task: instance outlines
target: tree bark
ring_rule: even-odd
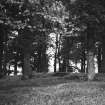
[[[85,73],[85,62],[86,58],[85,49],[83,47],[82,51],[82,55],[81,62],[81,72],[84,73]]]
[[[7,37],[6,28],[2,25],[0,25],[0,75],[4,76],[4,74],[5,76],[7,72],[6,67],[6,52],[7,48],[6,47],[7,41]],[[3,42],[4,42],[4,43],[3,44]]]
[[[57,54],[56,49],[56,34],[52,33],[54,34],[49,34],[48,37],[48,42],[46,52],[46,54],[48,58],[48,71],[51,72],[56,72],[56,62],[55,57],[56,59],[56,52]]]
[[[3,37],[2,26],[0,24],[0,78],[2,75],[2,63],[3,51]]]
[[[98,51],[97,57],[98,69],[98,73],[102,73],[101,64],[102,63],[101,56],[102,56],[101,51],[101,47],[98,47],[97,50],[98,50],[97,53]]]
[[[55,52],[55,56],[54,63],[54,72],[56,72],[56,68],[57,60],[56,54],[57,56],[57,52]]]
[[[7,35],[6,28],[4,28],[3,31],[3,36],[4,34],[3,39],[3,71],[4,77],[7,73],[7,67],[6,69],[7,63]]]
[[[0,36],[0,79],[2,76],[2,64],[3,52],[3,44],[1,38],[1,34]]]
[[[27,79],[32,77],[32,69],[30,63],[30,53],[24,52],[24,56],[23,65],[23,79]]]
[[[16,50],[15,60],[14,71],[14,75],[17,75],[17,62],[18,56],[18,52]]]
[[[102,61],[101,66],[100,73],[105,73],[105,42],[103,40],[102,49]]]
[[[87,64],[88,74],[88,78],[89,80],[93,80],[95,75],[95,71],[94,58],[94,52],[88,51],[87,60]]]
[[[48,72],[48,61],[45,53],[47,52],[43,51],[42,53],[41,62],[41,72],[46,72],[44,73]]]
[[[5,76],[7,73],[6,64],[7,66],[7,60],[6,62],[7,56],[7,48],[6,44],[4,44],[3,53],[4,51],[3,56],[3,72]]]
[[[37,63],[38,61],[37,67],[38,65],[38,72],[48,72],[48,61],[46,51],[46,46],[44,42],[42,45],[41,43],[38,47],[38,60]]]
[[[62,66],[60,70],[60,72],[66,72],[67,65],[66,64],[66,58],[64,58],[63,61]]]
[[[38,46],[38,57],[37,61],[38,59],[37,64],[37,72],[41,72],[41,48],[42,47]]]

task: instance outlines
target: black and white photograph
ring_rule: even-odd
[[[105,105],[105,0],[0,0],[0,105]]]

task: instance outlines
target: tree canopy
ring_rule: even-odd
[[[48,43],[48,34],[53,33],[57,36],[58,34],[59,38],[56,41],[56,49],[58,54],[55,56],[59,59],[65,59],[72,58],[79,59],[83,58],[83,54],[86,59],[86,54],[85,56],[86,51],[90,51],[95,53],[96,47],[97,42],[98,46],[102,43],[103,54],[99,53],[103,55],[103,60],[104,58],[104,49],[103,45],[105,36],[104,34],[105,30],[105,5],[104,0],[95,0],[97,1],[89,0],[55,0],[49,1],[51,0],[1,0],[0,3],[0,22],[1,32],[0,37],[3,37],[0,43],[2,46],[1,51],[0,51],[3,56],[3,47],[10,46],[12,45],[14,52],[16,47],[17,48],[16,53],[20,49],[22,50],[24,66],[25,62],[28,65],[30,62],[30,58],[32,53],[36,51],[39,55],[39,60],[42,55],[43,55],[43,59],[46,58],[46,47]],[[31,71],[29,66],[28,66],[23,69],[30,69],[27,71]],[[77,48],[77,47],[80,43],[80,47]],[[7,52],[6,49],[5,52]],[[28,70],[23,70],[26,71]]]

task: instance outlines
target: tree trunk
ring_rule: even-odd
[[[2,69],[2,55],[3,57],[2,53],[3,49],[2,51],[2,45],[0,43],[0,72]]]
[[[54,72],[56,72],[56,70],[57,58],[56,56],[57,52],[55,52],[55,56],[54,63]]]
[[[27,79],[32,77],[32,69],[30,63],[30,53],[26,53],[25,51],[24,55],[23,68],[23,79]]]
[[[38,72],[48,72],[48,61],[46,51],[46,46],[44,42],[42,45],[41,43],[38,47]]]
[[[42,48],[38,47],[38,55],[37,68],[37,72],[41,72],[41,49]]]
[[[3,44],[1,38],[1,34],[0,36],[0,79],[2,76],[2,64],[3,52]]]
[[[85,59],[83,57],[81,60],[81,72],[84,73],[85,73]]]
[[[18,56],[18,52],[16,51],[15,61],[14,70],[14,75],[17,75],[17,62]]]
[[[1,69],[4,77],[7,73],[6,65],[7,61],[7,34],[6,30],[7,30],[5,27],[1,26],[0,29],[1,27],[0,31],[2,36],[0,36],[1,40],[1,53],[3,54],[0,55],[2,58],[1,57],[2,63],[2,69]]]
[[[0,79],[2,76],[2,64],[3,52],[3,37],[2,26],[0,24]]]
[[[85,50],[84,48],[82,52],[81,65],[81,72],[84,73],[85,73],[85,63],[86,57]]]
[[[64,58],[63,61],[62,66],[60,70],[60,72],[66,72],[67,65],[66,64],[66,58]]]
[[[98,68],[98,73],[102,73],[101,64],[102,63],[101,56],[102,56],[101,52],[101,48],[99,47],[97,48],[98,52],[97,56]]]
[[[88,78],[89,80],[93,80],[95,75],[95,71],[94,58],[94,53],[90,51],[89,50],[87,57],[87,64],[88,74]]]
[[[59,69],[60,72],[61,70],[61,61],[60,57],[58,57]]]
[[[55,45],[55,54],[54,67],[54,72],[58,71],[57,70],[57,62],[58,58],[57,60],[58,48],[58,34],[56,34],[56,38]]]
[[[55,66],[56,63],[56,59],[55,61],[56,55],[56,34],[52,33],[53,34],[49,34],[48,38],[48,42],[47,47],[46,54],[48,58],[48,71],[51,72],[56,72],[56,64]]]
[[[58,40],[58,60],[59,68],[59,72],[61,69],[61,53],[60,55],[61,49],[61,35],[59,33]]]
[[[46,53],[46,50],[42,52],[41,63],[41,72],[46,72],[44,73],[48,72],[48,60],[45,53]]]
[[[102,46],[102,61],[101,66],[100,73],[105,73],[105,41],[103,41]],[[105,39],[104,38],[104,40],[105,40]]]
[[[6,28],[2,25],[0,25],[0,77],[5,75],[6,73],[6,44],[7,38],[6,29],[3,28]],[[2,43],[5,42],[4,44]]]
[[[3,46],[4,46],[3,49],[3,74],[6,75],[7,73],[7,67],[6,69],[7,63],[7,44],[5,39],[5,42]]]
[[[15,57],[15,61],[14,70],[14,75],[17,75],[17,61]]]

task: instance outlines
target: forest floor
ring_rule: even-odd
[[[36,76],[31,79],[27,80],[20,80],[20,77],[18,76],[10,77],[6,77],[0,80],[0,105],[105,105],[105,81],[103,80],[97,80],[91,81],[85,80],[78,80],[78,78],[77,77],[72,79],[67,77],[70,77],[70,75],[65,75],[67,76],[62,75],[58,76],[60,75],[44,74],[37,74]],[[103,74],[102,76],[98,76],[98,78],[101,77],[99,78],[105,77]]]

